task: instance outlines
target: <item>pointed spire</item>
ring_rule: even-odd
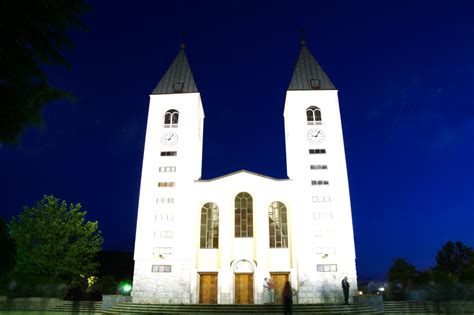
[[[184,50],[186,46],[185,46],[183,38],[182,38],[180,46],[180,50],[178,54],[172,63],[151,94],[160,94],[183,93],[197,93],[198,91],[197,87],[194,80],[191,69],[189,65],[187,57]]]
[[[336,88],[306,46],[306,42],[303,35],[302,37],[301,44],[301,49],[292,77],[288,90],[335,90]]]

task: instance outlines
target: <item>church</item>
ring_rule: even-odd
[[[172,63],[150,95],[139,199],[134,259],[135,263],[132,296],[134,303],[161,303],[264,304],[264,278],[271,278],[275,286],[276,303],[280,302],[281,291],[285,282],[289,280],[295,292],[294,303],[343,303],[341,280],[348,277],[353,295],[357,287],[354,240],[348,180],[337,89],[315,59],[303,40],[286,96],[283,117],[288,179],[280,179],[244,170],[209,179],[201,179],[202,155],[204,136],[204,108],[183,45]]]

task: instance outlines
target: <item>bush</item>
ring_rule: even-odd
[[[64,298],[67,292],[67,285],[57,280],[56,280],[42,276],[34,275],[28,275],[24,274],[22,275],[17,275],[6,281],[3,284],[4,293],[10,298],[27,297],[37,297],[60,298]]]

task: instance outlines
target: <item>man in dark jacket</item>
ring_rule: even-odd
[[[345,278],[341,282],[344,295],[344,304],[348,305],[350,303],[348,302],[349,296],[349,291],[350,285],[347,277],[343,277]]]

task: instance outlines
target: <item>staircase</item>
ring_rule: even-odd
[[[61,312],[69,314],[79,313],[90,314],[102,314],[102,302],[90,301],[63,301],[62,303],[52,306],[48,307],[46,310],[49,312]]]
[[[21,299],[6,300],[0,302],[0,314],[8,314],[10,311],[14,314],[49,314],[50,311],[57,315],[62,314],[74,314],[78,313],[89,314],[102,314],[102,302],[88,301],[64,301],[59,299],[37,298],[28,298],[24,299],[20,298]]]
[[[385,314],[455,314],[474,314],[474,301],[441,301],[437,302],[431,301],[385,301],[384,306]]]
[[[103,312],[103,314],[195,314],[231,315],[256,314],[283,314],[283,305],[263,305],[259,304],[253,305],[234,305],[230,304],[226,305],[222,304],[217,305],[195,304],[139,304],[128,302],[124,303],[120,303],[109,309]],[[344,314],[384,314],[368,306],[360,304],[343,305],[339,304],[301,304],[292,306],[292,314],[325,314],[329,315]]]

